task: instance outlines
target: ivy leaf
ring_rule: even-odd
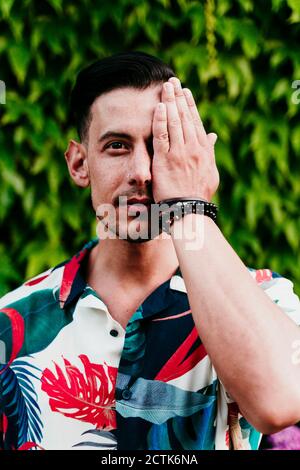
[[[27,47],[21,44],[16,44],[9,47],[8,52],[10,62],[12,69],[18,80],[21,85],[24,82],[25,78],[31,58],[30,52]]]

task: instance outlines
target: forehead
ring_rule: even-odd
[[[131,123],[135,125],[140,122],[152,121],[154,109],[156,105],[161,99],[162,84],[155,84],[143,90],[132,88],[119,88],[103,94],[95,100],[91,108],[93,117],[94,124],[101,127],[103,131],[105,127],[115,125],[119,123],[130,125]]]

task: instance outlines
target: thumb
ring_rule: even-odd
[[[209,140],[210,145],[214,146],[216,142],[218,137],[217,134],[213,133],[209,133],[207,136],[208,138],[208,142]]]

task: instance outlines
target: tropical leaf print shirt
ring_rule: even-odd
[[[3,449],[89,449],[146,450],[257,449],[262,436],[242,416],[220,381],[196,329],[189,304],[185,284],[179,268],[170,279],[152,292],[133,314],[125,330],[111,316],[100,296],[84,281],[83,266],[98,240],[93,240],[71,259],[26,282],[0,300],[0,444]],[[300,301],[293,291],[293,283],[267,269],[254,270],[249,268],[249,272],[261,287],[291,319],[300,325]]]

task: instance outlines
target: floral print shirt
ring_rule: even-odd
[[[194,324],[184,281],[179,268],[170,279],[152,292],[133,314],[125,330],[110,314],[107,307],[98,295],[84,280],[83,267],[91,250],[99,240],[91,240],[71,259],[26,282],[0,299],[0,449],[85,449],[150,450],[257,449],[262,435],[240,414],[238,406],[227,393],[218,377]],[[268,269],[249,269],[250,274],[273,301],[296,323],[300,325],[300,301],[293,291],[293,283]]]

